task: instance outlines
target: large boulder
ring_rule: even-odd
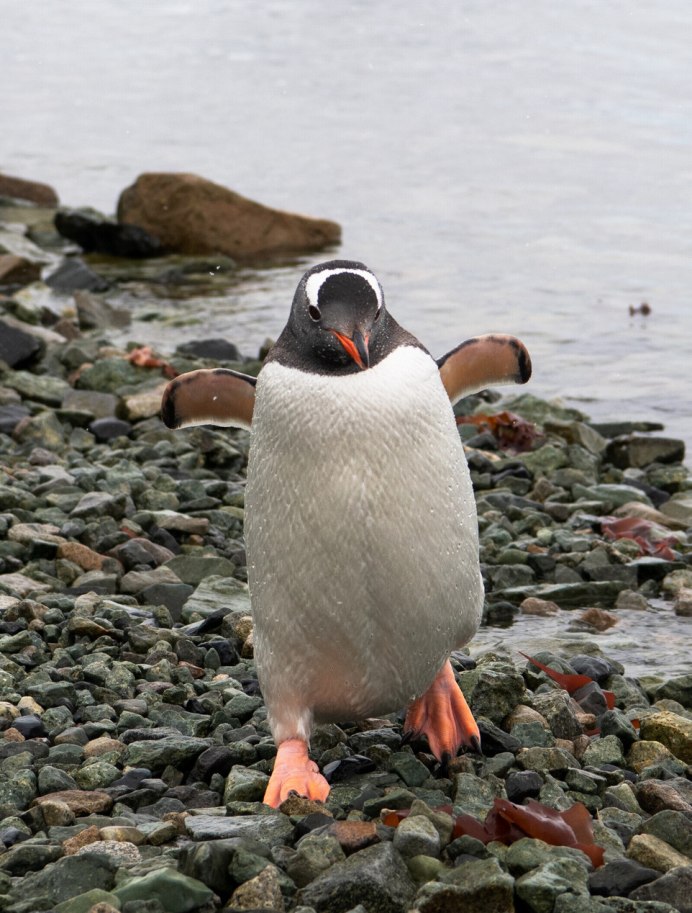
[[[118,202],[117,218],[121,222],[139,226],[159,239],[166,249],[186,254],[224,254],[239,260],[248,260],[289,252],[317,250],[339,242],[341,235],[340,226],[333,222],[268,208],[217,184],[193,174],[175,173],[146,173],[138,177],[134,184],[123,191]]]
[[[29,201],[41,206],[50,207],[58,206],[58,197],[54,189],[46,184],[4,174],[0,174],[0,196],[9,198]]]

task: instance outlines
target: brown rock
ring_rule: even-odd
[[[354,853],[374,843],[379,842],[375,821],[358,821],[345,820],[336,821],[328,827],[327,834],[336,838],[346,854]]]
[[[25,285],[40,279],[41,271],[41,264],[27,260],[23,257],[12,254],[2,254],[0,257],[0,285]]]
[[[70,826],[74,824],[75,818],[74,813],[66,803],[61,801],[45,801],[41,806],[41,812],[46,826]]]
[[[679,590],[674,602],[674,610],[676,615],[683,617],[692,617],[692,589],[683,587],[683,588]]]
[[[292,793],[279,807],[279,811],[284,814],[290,816],[303,816],[315,812],[328,815],[332,818],[332,813],[325,808],[324,804]]]
[[[82,830],[73,837],[71,837],[64,841],[63,848],[65,855],[75,855],[84,847],[90,844],[101,841],[100,832],[98,826],[92,825]]]
[[[653,814],[666,809],[672,809],[692,815],[692,806],[680,794],[674,787],[660,780],[649,779],[638,783],[634,787],[635,796],[639,804],[646,812]]]
[[[317,250],[338,242],[342,234],[337,223],[272,209],[250,200],[224,187],[193,174],[175,173],[147,173],[139,176],[134,184],[123,191],[118,201],[118,221],[139,226],[155,236],[171,251],[189,254],[207,254],[222,253],[240,261],[287,252]]]
[[[105,558],[82,543],[74,541],[65,541],[60,544],[58,548],[58,557],[71,561],[80,567],[85,570],[97,570],[101,569]]]
[[[25,737],[14,727],[11,727],[4,731],[3,736],[6,741],[17,742],[21,742],[25,741]]]
[[[645,769],[651,765],[661,763],[673,756],[667,747],[659,741],[648,739],[643,739],[632,744],[627,756],[627,762],[630,768],[637,773],[641,773]]]
[[[32,805],[40,805],[47,801],[58,801],[66,803],[77,816],[83,815],[108,813],[113,805],[113,799],[106,792],[95,790],[88,791],[76,790],[64,790],[37,797],[33,800]]]
[[[88,742],[84,747],[84,755],[88,758],[99,756],[111,752],[116,752],[122,755],[126,749],[124,743],[116,739],[111,738],[107,736],[102,736]]]
[[[528,597],[519,605],[520,611],[524,614],[533,615],[545,617],[557,614],[560,610],[558,605],[554,602],[549,600],[544,600],[537,597]]]
[[[678,866],[686,866],[690,864],[690,860],[684,855],[656,836],[648,834],[640,834],[633,836],[627,849],[627,856],[645,866],[662,872],[666,872]]]
[[[653,739],[659,741],[678,758],[686,764],[692,764],[692,720],[670,711],[662,711],[646,717],[641,721],[641,739]]]
[[[589,625],[599,631],[604,631],[618,623],[619,619],[615,615],[597,607],[592,607],[585,610],[579,617],[579,621]]]
[[[59,200],[57,194],[53,188],[46,184],[15,177],[8,175],[0,174],[0,196],[29,201],[45,207],[57,207]]]

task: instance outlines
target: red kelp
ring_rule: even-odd
[[[500,447],[517,452],[524,452],[531,449],[539,435],[535,425],[508,411],[503,411],[492,415],[488,414],[480,414],[464,416],[458,416],[456,420],[457,424],[472,424],[476,426],[479,432],[488,431],[496,438]]]
[[[625,538],[635,541],[643,554],[662,558],[666,560],[675,560],[675,555],[670,546],[678,545],[678,540],[673,536],[666,536],[661,527],[651,521],[642,518],[632,517],[615,518],[606,517],[601,520],[601,527],[603,532],[607,537],[615,540]]]
[[[178,375],[178,371],[167,361],[155,355],[153,349],[149,346],[142,346],[132,350],[128,355],[126,360],[139,367],[154,368],[161,368],[164,376],[172,379]]]
[[[492,841],[498,841],[507,845],[525,837],[539,839],[550,845],[572,847],[580,850],[588,856],[595,867],[602,866],[604,859],[604,849],[594,842],[591,814],[582,803],[576,803],[565,811],[558,811],[534,799],[528,799],[526,805],[518,805],[506,799],[497,798],[483,823],[466,812],[455,817],[451,805],[442,806],[435,810],[446,812],[454,817],[453,837],[470,836],[486,844]],[[389,811],[383,815],[383,823],[395,827],[410,814],[410,810]]]
[[[544,664],[532,657],[520,651],[521,655],[538,668],[544,672],[561,687],[570,694],[572,694],[584,686],[594,681],[591,677],[585,675],[573,673],[561,673]],[[603,690],[608,709],[613,709],[615,705],[615,695],[610,691]]]

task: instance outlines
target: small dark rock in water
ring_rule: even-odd
[[[61,210],[56,213],[54,221],[57,231],[64,237],[80,245],[85,252],[95,252],[117,257],[136,259],[161,256],[165,252],[160,240],[136,225],[117,223],[90,209],[80,210]]]
[[[66,260],[52,273],[45,280],[47,285],[58,292],[71,293],[80,289],[97,292],[105,291],[110,287],[108,282],[78,258],[71,258]]]
[[[40,340],[36,337],[4,320],[0,320],[0,359],[13,368],[22,367],[34,360],[42,351],[43,347]]]
[[[229,361],[236,362],[243,359],[237,347],[232,343],[222,338],[217,339],[199,340],[193,340],[179,345],[176,349],[177,354],[199,358],[206,358],[217,361]]]

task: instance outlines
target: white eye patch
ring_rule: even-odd
[[[324,270],[311,274],[305,283],[305,290],[308,304],[318,308],[319,294],[321,287],[327,279],[333,276],[345,273],[350,273],[361,277],[367,281],[375,293],[379,309],[383,306],[382,293],[379,284],[373,274],[366,270],[346,268],[337,268]]]

